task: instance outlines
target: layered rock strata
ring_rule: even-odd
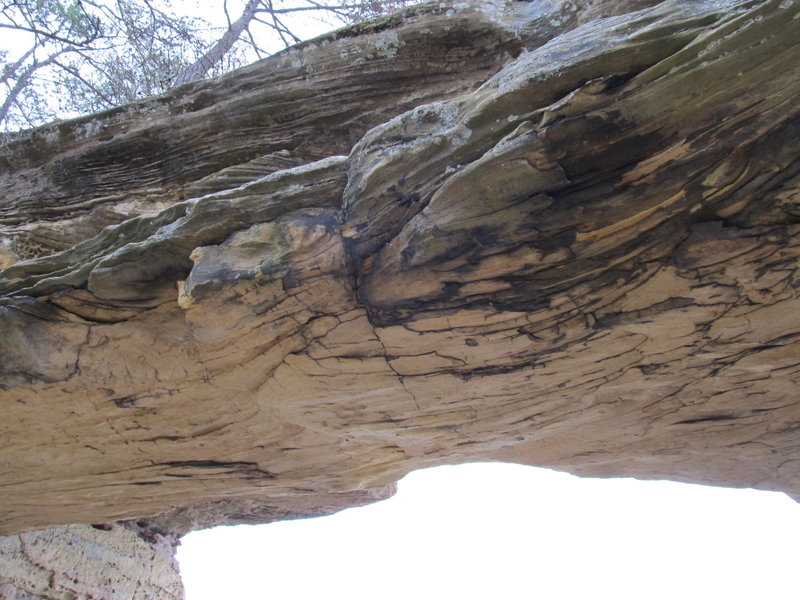
[[[12,136],[1,158],[0,399],[3,407],[0,530],[5,535],[74,524],[137,522],[171,539],[197,527],[325,513],[388,496],[395,481],[415,468],[478,460],[513,461],[595,476],[633,476],[778,490],[800,497],[800,296],[798,292],[800,165],[800,3],[789,0],[572,3],[565,1],[436,3],[306,44],[243,70],[113,111]]]

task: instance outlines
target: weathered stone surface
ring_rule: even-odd
[[[359,26],[303,44],[221,78],[189,84],[166,96],[156,97],[81,119],[57,123],[8,140],[0,161],[1,225],[5,225],[8,242],[0,262],[30,258],[65,248],[135,214],[151,214],[196,192],[197,181],[278,152],[300,163],[347,152],[366,130],[403,111],[423,103],[474,89],[522,49],[516,30],[517,12],[501,5],[487,13],[478,1],[455,14],[437,3],[416,10],[405,20],[396,15],[371,26]],[[267,161],[263,168],[274,169],[282,165]],[[539,36],[555,29],[548,25]]]
[[[183,598],[183,590],[174,556],[175,540],[156,533],[142,536],[121,525],[95,526],[73,525],[62,529],[38,531],[0,539],[0,598],[7,600],[36,600],[40,599],[67,600],[126,598],[131,600],[176,599]]]
[[[21,135],[8,148],[2,177],[5,269],[0,272],[0,401],[3,405],[0,531],[7,535],[43,527],[137,519],[170,536],[218,523],[255,522],[326,512],[387,496],[397,478],[418,467],[475,460],[508,460],[589,475],[655,478],[779,490],[800,498],[800,293],[800,236],[798,136],[800,129],[800,4],[788,0],[668,2],[491,2],[428,6],[379,26],[332,36],[213,82],[195,83],[165,98]],[[17,241],[62,228],[70,232],[61,251],[27,260]]]

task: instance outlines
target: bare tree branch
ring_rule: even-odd
[[[34,46],[24,54],[15,62],[4,67],[2,75],[0,77],[0,83],[4,83],[13,78],[18,70],[33,54],[37,46]]]
[[[259,59],[263,58],[264,54],[261,48],[257,44],[253,35],[249,27],[245,30],[251,47],[256,54]]]
[[[80,81],[88,88],[92,90],[96,95],[109,105],[113,105],[113,100],[105,95],[98,87],[81,75],[79,70],[69,65],[62,63],[59,61],[53,61],[54,64]]]
[[[243,12],[235,22],[231,24],[219,40],[195,62],[187,67],[177,75],[173,82],[175,86],[183,84],[204,77],[214,65],[218,63],[230,50],[253,18],[256,13],[261,0],[248,0]]]
[[[35,61],[30,64],[19,77],[16,82],[11,88],[6,98],[0,108],[0,125],[7,120],[11,106],[15,103],[20,94],[29,83],[35,72],[39,69],[54,63],[58,56],[64,52],[59,52],[44,61],[40,62]]]
[[[73,40],[45,30],[27,26],[22,26],[0,23],[0,29],[8,29],[30,33],[56,41],[77,46],[88,46],[95,38],[89,38],[81,40]]]

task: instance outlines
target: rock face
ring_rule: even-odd
[[[183,597],[183,589],[174,558],[174,540],[156,533],[143,538],[122,525],[95,526],[73,525],[65,528],[31,532],[12,537],[0,538],[0,598],[7,600],[29,600],[33,598],[43,598],[63,600],[121,598],[132,600],[149,600],[155,598],[166,600],[177,600]]]
[[[396,480],[415,468],[477,460],[513,461],[595,476],[633,476],[778,490],[800,497],[800,279],[800,159],[800,3],[789,0],[625,2],[507,1],[434,4],[318,39],[235,73],[102,114],[10,137],[0,158],[0,270],[1,534],[98,522],[147,542],[157,557],[161,543],[198,527],[322,514],[389,496]],[[0,573],[0,579],[34,597],[59,597]],[[73,527],[11,538],[72,535]],[[159,584],[164,599],[177,596],[171,584]]]

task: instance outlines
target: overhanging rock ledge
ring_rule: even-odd
[[[400,477],[416,468],[480,460],[512,461],[593,476],[630,476],[779,490],[800,498],[800,235],[800,60],[800,1],[522,1],[432,3],[315,40],[228,75],[97,115],[9,136],[0,155],[0,441],[0,535],[0,595],[129,597],[136,570],[109,558],[106,575],[43,576],[44,552],[60,539],[114,548],[109,557],[138,553],[154,566],[138,593],[168,599],[182,596],[170,559],[172,541],[193,528],[322,514],[387,497]]]

